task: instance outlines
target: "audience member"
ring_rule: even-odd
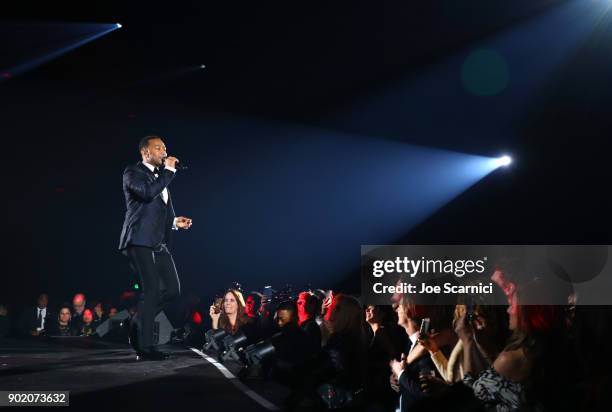
[[[230,289],[225,293],[221,309],[214,305],[211,305],[209,313],[212,321],[212,329],[223,329],[229,334],[233,335],[237,332],[239,328],[246,324],[249,320],[244,311],[244,300],[241,292],[234,289]]]
[[[427,348],[436,369],[442,378],[449,384],[462,381],[464,376],[464,371],[463,366],[464,360],[463,351],[464,349],[462,340],[457,340],[454,332],[447,329],[445,333],[435,333],[419,339],[419,343]],[[476,364],[477,370],[483,370],[487,368],[498,353],[489,354],[483,347],[482,343],[486,338],[485,333],[480,333],[480,339],[476,340],[475,347],[478,350],[474,352],[472,361]],[[482,331],[485,329],[494,330],[494,324],[492,324],[492,318],[486,319],[487,312],[484,306],[478,305],[474,307],[471,321],[475,330]],[[466,305],[456,305],[453,322],[453,326],[466,315]],[[448,344],[452,341],[457,341],[448,359],[439,347],[445,344]]]
[[[294,388],[301,378],[305,365],[315,357],[320,349],[312,346],[303,330],[299,327],[298,320],[298,310],[294,301],[285,301],[280,303],[277,307],[275,315],[275,320],[280,333],[275,334],[272,339],[276,354],[273,370],[273,376],[280,381]]]
[[[512,304],[508,307],[509,327],[513,333],[507,345],[494,361],[491,368],[480,370],[474,361],[475,347],[474,330],[464,315],[457,322],[456,331],[464,346],[464,383],[472,388],[476,397],[481,401],[488,410],[558,410],[570,407],[566,400],[560,400],[559,393],[567,393],[565,386],[571,385],[571,380],[568,374],[566,358],[568,358],[564,314],[560,306],[533,304],[535,296],[547,292],[540,288],[540,282],[536,279],[526,284],[519,285],[512,292]],[[522,304],[523,299],[531,304]]]
[[[86,308],[86,300],[85,295],[81,293],[78,293],[74,295],[72,303],[73,309],[72,318],[71,323],[76,330],[82,330],[83,322],[83,313]]]
[[[95,302],[93,306],[93,309],[94,323],[99,324],[105,321],[108,317],[103,303],[101,302]]]
[[[261,297],[256,293],[252,293],[247,296],[245,303],[245,313],[248,317],[252,319],[256,319],[259,315],[259,311],[261,302]]]
[[[119,310],[115,307],[110,307],[108,315],[109,318],[112,318],[117,315],[118,311]]]
[[[52,316],[48,306],[48,295],[44,293],[39,295],[36,307],[25,310],[22,315],[19,324],[20,332],[25,335],[36,336],[44,335],[46,326],[52,322]]]
[[[62,306],[59,311],[57,320],[51,329],[49,333],[53,336],[74,336],[78,333],[76,332],[71,325],[71,311],[70,307],[66,306]]]
[[[301,327],[310,343],[314,348],[321,348],[321,330],[319,325],[316,320],[316,316],[320,309],[320,301],[315,295],[308,291],[304,291],[299,294],[296,302],[297,306],[299,326]]]
[[[378,405],[379,409],[388,410],[396,403],[397,397],[388,384],[388,378],[391,371],[389,363],[398,356],[398,348],[395,347],[391,336],[388,332],[386,325],[386,320],[389,315],[383,306],[368,305],[365,310],[365,320],[369,327],[369,341],[367,357],[367,362],[366,397],[370,405]]]
[[[329,408],[336,408],[340,405],[353,408],[358,407],[363,401],[363,394],[366,372],[367,341],[366,328],[361,307],[357,299],[349,295],[339,294],[333,297],[333,301],[328,307],[329,314],[328,318],[330,335],[323,349],[323,361],[314,372],[318,375],[318,383],[317,392],[324,403]]]
[[[84,309],[82,316],[82,323],[78,333],[82,336],[91,336],[95,332],[94,317],[93,313],[91,309]]]
[[[405,294],[397,305],[398,324],[403,327],[409,338],[409,346],[402,355],[400,361],[395,360],[391,362],[392,371],[391,382],[392,387],[400,392],[399,407],[400,411],[407,411],[418,401],[428,395],[422,385],[424,376],[430,376],[435,371],[435,367],[427,353],[427,349],[418,342],[420,335],[420,325],[424,318],[430,318],[430,325],[438,330],[447,329],[451,321],[444,316],[445,308],[417,305],[411,302]],[[450,347],[447,343],[443,349],[447,356],[450,351]]]

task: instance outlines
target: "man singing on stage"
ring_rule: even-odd
[[[139,146],[142,162],[127,167],[123,174],[123,188],[127,209],[121,235],[119,248],[130,260],[140,279],[141,291],[137,314],[132,321],[132,329],[130,335],[130,342],[136,351],[138,360],[165,360],[169,355],[157,350],[153,339],[154,319],[166,304],[178,296],[180,292],[180,284],[172,256],[168,248],[172,230],[189,229],[193,221],[186,217],[176,217],[168,187],[177,172],[178,159],[167,155],[165,144],[159,136],[147,136],[141,140]]]

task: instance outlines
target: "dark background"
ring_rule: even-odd
[[[24,74],[0,82],[0,133],[4,147],[5,263],[0,300],[16,306],[47,290],[56,303],[79,291],[96,298],[114,298],[132,285],[132,274],[117,249],[124,211],[120,177],[124,166],[139,159],[136,147],[140,138],[150,133],[163,136],[170,152],[191,165],[171,186],[177,212],[194,218],[193,230],[175,237],[174,253],[184,290],[207,298],[236,280],[253,289],[271,285],[358,288],[359,245],[389,243],[610,244],[609,153],[612,51],[609,46],[612,17],[605,13],[600,24],[587,29],[587,36],[542,78],[530,99],[505,109],[518,114],[502,125],[492,116],[487,121],[500,126],[497,134],[465,132],[454,126],[441,133],[437,124],[425,124],[419,134],[405,134],[400,126],[428,116],[427,108],[413,110],[392,122],[380,112],[367,113],[368,127],[336,114],[377,93],[411,81],[418,84],[424,73],[451,68],[446,59],[567,5],[567,1],[499,0],[412,2],[392,1],[218,2],[178,1],[169,2],[20,2],[2,10],[0,69],[14,66],[47,40],[48,24],[65,23],[69,35],[73,23],[122,23],[124,27]],[[469,154],[492,156],[509,149],[517,161],[511,169],[494,172],[426,218],[395,226],[395,231],[376,232],[376,225],[392,218],[382,211],[377,215],[360,214],[335,226],[366,198],[360,196],[365,170],[352,174],[361,154],[350,157],[353,135],[377,140],[378,144],[416,144]],[[484,121],[477,111],[467,109],[462,99],[476,100],[493,111],[497,106],[495,98],[448,95],[438,91],[437,103],[468,127]],[[550,26],[550,44],[564,41],[565,26]],[[351,197],[341,201],[333,196],[337,187],[352,186]],[[311,142],[327,154],[301,150]],[[320,146],[330,134],[337,139],[332,147]],[[377,186],[389,183],[372,171],[371,176]],[[336,250],[353,257],[339,262]],[[183,71],[205,63],[206,70]],[[461,86],[459,74],[447,78]],[[511,82],[504,94],[510,94],[517,83]]]

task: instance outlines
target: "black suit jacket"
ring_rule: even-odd
[[[38,307],[26,309],[22,314],[19,323],[19,329],[22,334],[26,335],[30,335],[30,332],[36,330],[39,325],[38,316]],[[44,321],[45,329],[49,328],[53,322],[54,317],[49,307],[47,307],[45,319]]]
[[[119,245],[119,250],[123,250],[129,246],[141,246],[154,248],[163,243],[169,243],[172,226],[175,216],[170,194],[168,190],[168,204],[164,203],[161,195],[164,188],[168,186],[176,174],[168,170],[162,169],[157,180],[154,175],[141,161],[135,165],[128,166],[123,173],[123,190],[127,208]]]
[[[399,379],[399,383],[402,397],[401,402],[401,411],[404,412],[412,410],[414,403],[428,396],[428,395],[421,390],[419,375],[422,369],[428,369],[432,371],[437,371],[437,370],[428,352],[425,353],[425,354],[411,363],[401,375]],[[445,346],[439,349],[448,357],[450,354],[450,350],[449,346]]]

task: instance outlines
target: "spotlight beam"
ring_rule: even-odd
[[[122,27],[118,22],[117,24],[105,25],[107,28],[100,32],[85,37],[69,45],[58,49],[27,62],[2,71],[2,72],[9,75],[0,77],[0,81],[16,76],[33,69],[59,57],[77,48],[86,44]]]

